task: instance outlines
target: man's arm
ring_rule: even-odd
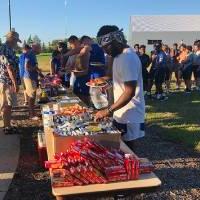
[[[136,88],[137,84],[137,81],[128,81],[130,82],[125,82],[124,84],[125,90],[124,92],[116,102],[117,103],[115,103],[110,107],[113,112],[118,110],[122,108],[128,104],[135,95]]]
[[[136,88],[137,84],[137,81],[129,81],[124,83],[125,89],[124,93],[120,96],[118,100],[111,106],[109,107],[111,108],[100,111],[96,114],[95,119],[96,120],[109,116],[111,111],[114,112],[122,108],[128,104],[135,95]]]
[[[81,49],[83,49],[83,47],[78,47],[80,48],[73,49],[69,51],[65,54],[64,53],[63,57],[67,57],[75,55],[80,53]]]

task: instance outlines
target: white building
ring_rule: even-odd
[[[174,42],[179,44],[182,42],[188,45],[192,45],[196,39],[200,39],[200,15],[154,15],[152,16],[131,16],[130,28],[129,43],[132,46],[137,43],[147,45],[147,51],[152,50],[154,42],[160,41],[171,46]]]

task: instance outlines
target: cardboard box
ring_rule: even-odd
[[[80,140],[84,138],[85,136],[60,136],[56,134],[53,133],[53,129],[52,129],[48,128],[50,129],[45,129],[45,135],[47,147],[48,154],[48,158],[50,161],[53,157],[55,153],[65,152],[70,146],[74,141]],[[109,148],[113,147],[114,148],[120,148],[121,133],[113,134],[107,134],[103,133],[97,135],[87,136],[88,137],[101,144]]]

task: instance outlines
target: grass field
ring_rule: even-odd
[[[42,53],[44,54],[39,54],[41,55],[37,56],[39,65],[39,68],[41,68],[43,72],[49,72],[50,68],[50,62],[51,54],[49,53]]]
[[[169,97],[169,100],[164,102],[150,101],[147,102],[147,114],[146,118],[147,120],[148,126],[152,126],[153,130],[160,134],[164,139],[171,140],[178,143],[181,143],[187,146],[196,150],[200,151],[200,93],[195,92],[190,95],[187,95],[182,92],[176,92],[178,93],[173,92]],[[43,72],[49,72],[50,54],[43,54],[38,57],[39,65]]]
[[[195,92],[190,95],[186,94],[183,92],[174,92],[169,96],[169,100],[164,102],[150,101],[147,102],[147,115],[146,119],[149,126],[152,126],[153,130],[160,134],[164,139],[170,140],[179,143],[181,143],[198,151],[200,151],[200,92]]]

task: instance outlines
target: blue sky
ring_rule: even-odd
[[[164,14],[200,14],[200,0],[67,0],[67,6],[65,9],[64,2],[66,0],[11,0],[12,6],[13,25],[20,34],[22,39],[26,38],[31,34],[37,34],[44,42],[50,41],[53,39],[60,39],[73,34],[80,36],[84,34],[95,36],[98,30],[102,25],[109,24],[113,24],[117,25],[121,28],[124,28],[126,35],[128,32],[128,28],[131,15],[141,15]],[[8,0],[1,0],[0,9],[0,36],[2,39],[9,27],[8,14]]]

